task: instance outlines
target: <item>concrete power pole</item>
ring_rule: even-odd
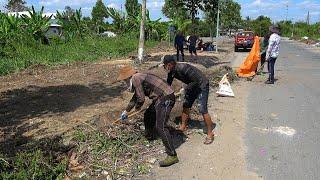
[[[217,18],[216,33],[216,49],[215,47],[217,54],[218,52],[218,44],[219,32],[220,14],[219,5],[218,8]]]
[[[310,25],[310,14],[308,10],[307,19],[307,24]]]
[[[140,27],[140,37],[139,41],[138,56],[138,63],[141,64],[142,64],[143,60],[144,49],[145,35],[145,27],[146,11],[146,0],[142,0],[142,17]]]

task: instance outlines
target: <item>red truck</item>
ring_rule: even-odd
[[[238,32],[235,37],[234,50],[236,52],[238,52],[239,48],[243,48],[245,50],[248,48],[252,48],[254,41],[254,32],[252,31],[241,31],[243,32]]]

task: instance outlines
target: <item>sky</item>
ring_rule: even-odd
[[[251,18],[255,18],[260,15],[264,15],[269,17],[275,22],[282,20],[305,21],[306,21],[308,12],[309,10],[310,16],[310,23],[320,22],[320,0],[234,0],[241,5],[241,14],[243,18],[248,16]],[[25,0],[28,6],[34,5],[38,10],[41,6],[45,6],[45,12],[54,12],[57,10],[62,11],[65,6],[69,6],[75,9],[82,7],[82,11],[85,16],[90,16],[92,8],[95,4],[96,0]],[[147,0],[147,7],[150,12],[151,19],[155,19],[162,18],[163,21],[167,20],[162,13],[161,9],[164,3],[164,0]],[[115,8],[119,10],[124,10],[125,0],[103,0],[106,6]],[[3,7],[8,0],[0,0],[0,9],[4,10]]]

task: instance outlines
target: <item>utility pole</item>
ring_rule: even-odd
[[[308,10],[307,19],[307,24],[310,25],[310,14]]]
[[[144,49],[145,35],[145,27],[146,11],[146,0],[142,0],[142,17],[140,27],[140,34],[139,43],[138,54],[138,58],[139,64],[142,64],[143,60]]]
[[[292,32],[291,37],[295,36],[294,35],[294,25],[295,25],[292,18]]]
[[[215,47],[217,54],[218,52],[218,45],[219,31],[219,26],[220,16],[219,3],[218,4],[218,9],[217,18],[216,33],[216,49]]]
[[[286,21],[287,23],[288,11],[288,3],[286,6]]]

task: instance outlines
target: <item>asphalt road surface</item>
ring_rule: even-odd
[[[247,154],[246,158],[249,170],[255,172],[264,179],[291,180],[299,180],[320,179],[320,53],[312,52],[304,48],[291,41],[282,41],[281,46],[280,55],[276,63],[276,79],[278,79],[274,85],[265,85],[264,82],[268,76],[258,78],[252,81],[247,103],[247,119],[245,141],[247,148]]]

